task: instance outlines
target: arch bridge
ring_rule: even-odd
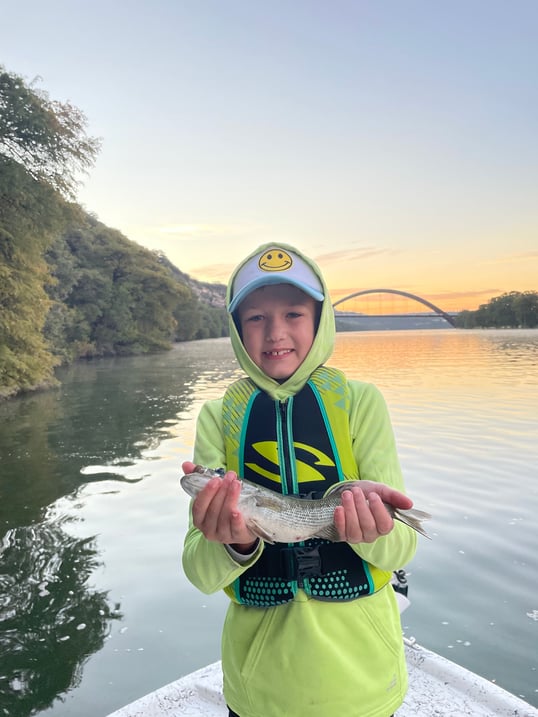
[[[446,320],[450,325],[454,327],[456,326],[454,317],[449,314],[431,302],[423,298],[409,292],[393,289],[378,288],[380,289],[369,289],[355,292],[333,303],[333,308],[336,308],[340,304],[348,300],[359,296],[378,293],[382,293],[399,295],[413,300],[424,305],[433,311],[435,315],[439,316]]]

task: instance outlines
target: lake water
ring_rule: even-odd
[[[220,631],[227,601],[223,595],[203,596],[186,581],[179,562],[187,523],[189,498],[179,489],[180,462],[191,457],[196,416],[204,400],[220,396],[229,381],[241,375],[226,338],[181,344],[163,355],[84,362],[61,372],[61,388],[0,404],[0,713],[14,717],[99,717],[172,680],[219,658]],[[376,383],[386,398],[393,421],[408,491],[417,506],[434,514],[427,527],[434,540],[420,539],[416,557],[408,567],[411,605],[402,616],[406,635],[538,705],[538,331],[428,331],[340,333],[330,364],[345,370],[349,377]]]

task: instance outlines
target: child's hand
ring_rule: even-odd
[[[247,528],[241,512],[237,508],[237,503],[241,489],[241,484],[235,472],[229,470],[222,479],[218,477],[211,479],[205,488],[197,495],[192,504],[192,513],[193,523],[204,535],[208,540],[231,545],[239,552],[249,552],[257,540],[255,535]],[[194,472],[195,464],[188,461],[182,464],[184,473]]]
[[[378,538],[391,532],[394,522],[383,503],[388,503],[396,508],[405,509],[411,508],[413,504],[412,500],[404,494],[385,484],[365,480],[361,481],[361,485],[342,491],[342,505],[337,507],[334,514],[334,522],[342,541],[350,543],[372,543]]]

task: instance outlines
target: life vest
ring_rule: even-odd
[[[320,499],[328,488],[336,482],[360,478],[353,455],[349,425],[350,396],[346,378],[340,370],[323,366],[315,370],[301,391],[284,401],[274,400],[247,378],[236,381],[226,391],[223,401],[223,421],[227,469],[235,471],[239,476],[281,494]],[[300,587],[312,598],[331,601],[351,600],[374,593],[390,581],[391,572],[380,570],[359,557],[347,543],[314,538],[300,543],[265,544],[261,557],[225,590],[233,600],[246,605],[265,607],[279,605],[292,600]]]

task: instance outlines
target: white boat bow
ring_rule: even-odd
[[[412,639],[404,638],[409,678],[409,689],[403,704],[397,712],[397,717],[462,717],[467,715],[475,717],[538,717],[538,709],[500,687],[457,664],[419,645]],[[227,717],[227,711],[222,693],[222,678],[221,665],[219,661],[191,673],[159,689],[112,713],[107,717]]]

